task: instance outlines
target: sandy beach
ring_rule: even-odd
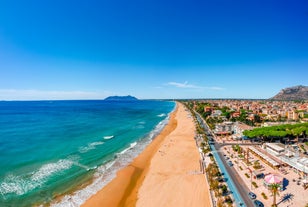
[[[199,173],[199,153],[194,140],[195,127],[192,119],[182,104],[177,103],[177,108],[170,116],[170,121],[162,131],[144,151],[129,165],[118,172],[116,178],[112,180],[109,184],[93,196],[82,206],[86,207],[105,206],[137,206],[141,207],[162,206],[176,207],[183,206],[192,206],[196,207],[201,206],[210,206],[209,191],[204,175]]]

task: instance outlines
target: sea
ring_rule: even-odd
[[[135,101],[94,101],[0,101],[0,207],[21,206],[79,206],[114,178],[117,171],[127,165],[149,144],[168,122],[169,114],[175,109],[175,102],[169,101],[153,101],[149,100]]]

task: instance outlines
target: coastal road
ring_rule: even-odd
[[[250,190],[244,183],[240,176],[239,175],[234,169],[235,165],[234,164],[231,168],[229,165],[227,165],[225,157],[224,157],[221,149],[219,148],[224,147],[217,143],[215,143],[215,148],[217,149],[218,153],[218,154],[224,165],[230,177],[235,185],[243,200],[248,207],[253,206],[253,203],[251,199],[249,198],[248,193]]]
[[[230,177],[231,178],[227,178],[232,180],[238,192],[243,200],[243,201],[245,204],[245,206],[249,207],[254,206],[252,200],[249,198],[248,193],[250,190],[244,183],[237,172],[233,169],[234,167],[235,166],[230,167],[229,164],[228,166],[222,152],[221,147],[225,146],[216,142],[215,136],[205,122],[200,116],[197,112],[195,112],[197,116],[199,115],[199,122],[201,121],[203,127],[209,139],[213,140],[213,143],[221,160],[227,171]]]

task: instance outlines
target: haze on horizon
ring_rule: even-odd
[[[290,1],[286,0],[234,1],[219,0],[215,1],[208,0],[202,1],[138,0],[126,1],[122,0],[108,1],[62,1],[16,0],[16,1],[0,1],[0,100],[92,99],[102,99],[111,95],[133,95],[140,99],[183,98],[243,98],[264,99],[272,97],[283,88],[298,85],[308,85],[308,2],[304,0]]]

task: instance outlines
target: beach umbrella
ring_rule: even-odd
[[[270,174],[268,175],[267,175],[264,177],[264,181],[268,184],[278,184],[282,182],[282,177],[278,175],[274,174]]]

